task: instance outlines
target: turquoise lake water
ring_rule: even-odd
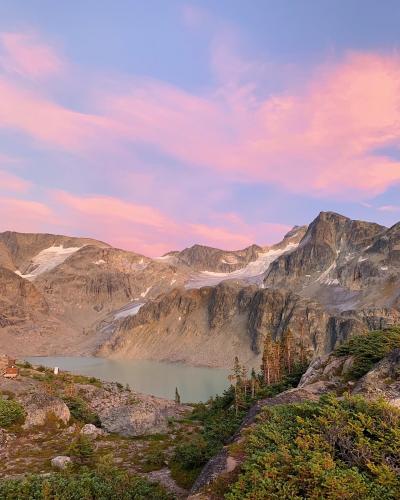
[[[229,371],[225,369],[188,366],[182,363],[170,363],[146,360],[114,360],[91,357],[29,357],[25,359],[34,364],[50,367],[58,367],[62,370],[66,370],[73,373],[96,377],[102,380],[118,382],[124,384],[129,384],[132,389],[136,391],[170,399],[174,399],[176,386],[181,396],[181,402],[197,402],[204,401],[217,394],[221,394],[228,385],[228,379]]]

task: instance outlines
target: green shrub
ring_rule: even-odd
[[[89,437],[80,434],[72,443],[69,447],[67,451],[68,455],[73,458],[79,463],[83,464],[87,464],[91,463],[94,453],[94,448],[92,442]]]
[[[26,361],[22,362],[24,363],[17,363],[17,366],[22,367],[20,368],[30,369],[32,368],[32,364],[30,362]]]
[[[400,328],[392,328],[383,330],[373,331],[366,334],[354,336],[345,342],[334,351],[335,355],[340,356],[354,356],[355,360],[353,366],[348,373],[348,377],[352,379],[358,379],[367,373],[374,365],[395,348],[400,348]]]
[[[147,472],[151,471],[158,470],[164,467],[166,462],[166,458],[164,450],[159,446],[154,446],[149,449],[146,453],[144,469]]]
[[[30,476],[22,480],[6,480],[0,481],[0,499],[5,500],[24,500],[28,499],[43,500],[53,499],[66,500],[90,500],[94,499],[109,500],[172,500],[171,496],[159,485],[149,482],[141,477],[130,475],[120,470],[107,468],[104,472],[94,471],[82,471],[78,474],[74,473],[63,473],[55,474],[45,477],[37,475]]]
[[[172,476],[179,485],[186,488],[190,488],[199,473],[208,460],[218,452],[232,437],[239,428],[243,419],[251,405],[258,399],[274,396],[280,392],[296,385],[307,367],[297,365],[291,374],[286,376],[280,383],[263,387],[261,379],[254,399],[252,398],[249,390],[241,403],[238,413],[236,413],[234,401],[234,387],[230,387],[220,396],[210,399],[207,404],[201,403],[195,405],[190,420],[202,423],[202,429],[184,442],[176,446],[174,455],[170,463]]]
[[[207,442],[202,435],[197,435],[190,441],[178,445],[175,450],[174,457],[174,461],[180,464],[182,468],[189,470],[197,468],[201,466],[212,456],[212,452],[211,452]]]
[[[260,417],[260,422],[248,436],[245,449],[246,457],[241,474],[226,496],[227,500],[261,499],[266,498],[287,500],[307,498],[388,500],[399,498],[400,484],[400,411],[382,402],[368,402],[361,398],[350,397],[340,400],[332,396],[323,396],[319,403],[311,402],[266,408]]]
[[[90,410],[84,400],[78,397],[64,397],[63,399],[68,407],[73,418],[83,423],[96,425],[97,427],[101,427],[101,422],[99,416],[95,413]]]
[[[7,400],[0,397],[0,427],[6,428],[16,424],[21,424],[24,420],[24,411],[21,405],[17,402],[13,400]]]

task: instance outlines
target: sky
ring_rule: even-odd
[[[96,238],[152,257],[199,243],[226,249],[239,249],[254,243],[265,245],[277,242],[294,225],[308,224],[320,211],[331,210],[354,218],[374,221],[389,226],[400,220],[400,4],[397,0],[225,0],[211,1],[145,0],[71,0],[62,3],[51,0],[1,0],[0,5],[0,231],[45,232]]]

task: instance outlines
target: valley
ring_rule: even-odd
[[[279,339],[286,329],[292,330],[310,358],[329,352],[350,335],[393,324],[400,320],[400,223],[389,228],[373,223],[353,220],[332,212],[322,212],[308,226],[294,227],[281,242],[269,247],[252,246],[240,251],[226,251],[199,245],[154,259],[117,248],[96,240],[64,236],[7,232],[0,234],[0,350],[14,356],[97,356],[115,359],[147,360],[184,363],[194,366],[229,368],[237,355],[247,367],[258,367],[261,360],[261,344],[266,332]]]

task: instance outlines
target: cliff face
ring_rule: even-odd
[[[216,286],[189,290],[176,289],[143,306],[136,315],[124,319],[114,334],[100,349],[98,353],[103,356],[130,358],[145,358],[179,361],[195,364],[230,367],[235,356],[239,356],[242,361],[249,365],[256,366],[260,365],[263,338],[268,332],[275,339],[281,338],[282,334],[289,329],[294,333],[297,351],[301,351],[309,358],[329,352],[339,343],[354,333],[361,333],[379,325],[388,326],[400,319],[400,314],[395,319],[384,310],[359,313],[355,311],[337,316],[329,315],[319,303],[283,289],[259,289],[256,285],[243,287],[241,282],[229,281]]]

